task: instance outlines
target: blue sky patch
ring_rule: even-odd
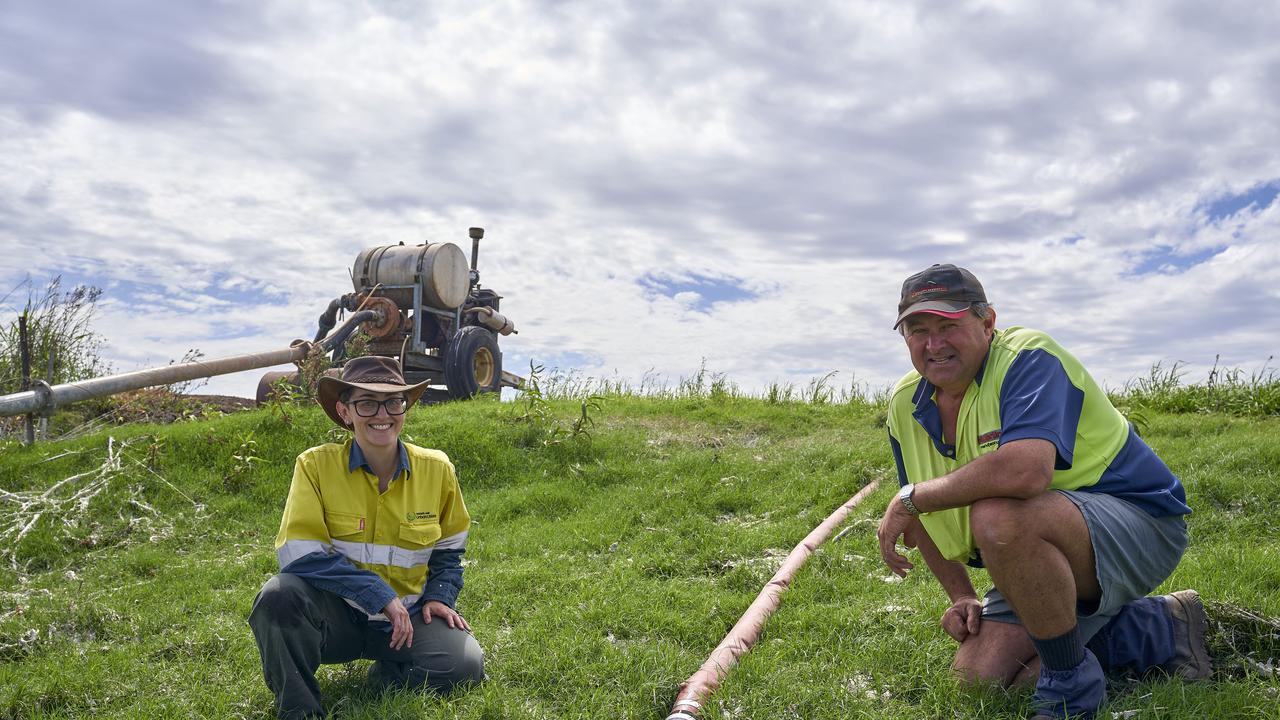
[[[1273,203],[1280,192],[1280,180],[1274,180],[1268,183],[1264,183],[1238,194],[1228,194],[1212,201],[1202,206],[1207,217],[1211,221],[1219,221],[1233,216],[1251,207],[1257,212],[1265,209]]]
[[[10,301],[25,301],[27,286],[42,294],[53,277],[60,277],[60,292],[69,292],[79,285],[99,287],[103,290],[102,300],[126,303],[152,303],[162,306],[196,298],[212,305],[209,310],[228,307],[246,307],[280,304],[282,294],[278,289],[261,287],[242,277],[223,272],[212,273],[205,279],[205,284],[197,290],[191,282],[183,282],[183,290],[176,293],[157,283],[132,281],[73,271],[29,273],[25,279],[12,282],[0,292],[14,291]],[[320,306],[316,314],[325,309]],[[177,270],[185,274],[186,270]]]
[[[263,286],[251,279],[227,273],[214,273],[207,278],[209,285],[200,293],[236,305],[278,304],[280,293],[279,289],[273,286]],[[335,292],[335,296],[341,293]],[[325,310],[322,306],[319,310]]]
[[[29,293],[37,299],[43,296],[53,276],[60,277],[58,292],[62,294],[72,293],[78,285],[97,287],[103,290],[97,306],[113,305],[134,308],[141,313],[170,313],[200,317],[209,323],[210,333],[206,339],[221,340],[254,336],[260,329],[256,324],[230,320],[227,314],[259,307],[285,305],[288,299],[248,281],[242,277],[223,272],[209,274],[203,287],[197,289],[189,287],[174,290],[157,283],[117,279],[90,273],[66,271],[59,273],[30,273],[25,280],[16,281],[0,289],[0,312],[19,312],[26,301]],[[318,305],[314,310],[300,313],[297,319],[297,331],[309,338],[315,331],[317,317],[324,307]],[[108,337],[114,339],[109,328],[97,327]]]
[[[1210,259],[1225,250],[1225,246],[1221,246],[1192,252],[1181,252],[1177,249],[1168,245],[1159,245],[1153,250],[1141,256],[1138,264],[1129,274],[1137,276],[1158,273],[1181,273]]]
[[[729,303],[755,299],[759,294],[746,288],[744,279],[727,276],[718,277],[694,273],[681,277],[664,277],[651,273],[640,278],[639,283],[650,293],[674,298],[683,293],[691,308],[700,312],[708,312],[715,303]]]
[[[500,339],[499,343],[502,357],[503,370],[522,376],[527,376],[530,371],[530,360],[541,367],[544,375],[556,372],[566,372],[584,368],[598,367],[602,361],[598,355],[570,350],[548,354],[544,353],[536,354],[532,357],[525,351],[503,347],[503,343],[512,343],[507,339]]]

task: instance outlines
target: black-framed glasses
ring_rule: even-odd
[[[365,398],[352,401],[350,405],[360,417],[372,417],[376,416],[380,407],[385,408],[388,415],[401,415],[406,412],[408,404],[407,399],[403,397],[394,397],[380,400]]]

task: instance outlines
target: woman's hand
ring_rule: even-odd
[[[472,630],[461,614],[438,600],[430,600],[423,607],[422,613],[424,623],[431,624],[433,616],[442,618],[450,627],[467,631]]]
[[[392,650],[398,650],[404,647],[411,647],[413,631],[410,615],[401,602],[399,598],[395,598],[383,609],[383,613],[391,623],[392,631],[389,646]]]

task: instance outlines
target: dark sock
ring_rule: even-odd
[[[1060,636],[1046,639],[1038,639],[1033,637],[1032,641],[1041,659],[1043,666],[1051,670],[1069,670],[1080,664],[1084,658],[1084,646],[1078,625]]]

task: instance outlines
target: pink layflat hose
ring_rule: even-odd
[[[781,566],[730,631],[701,666],[698,671],[682,684],[667,720],[693,720],[707,698],[716,690],[727,673],[757,642],[768,618],[780,605],[782,595],[789,586],[795,574],[813,553],[864,499],[878,488],[878,481],[874,481],[864,487],[813,530],[791,551]]]

